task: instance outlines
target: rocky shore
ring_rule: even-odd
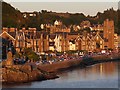
[[[2,73],[1,71],[2,81],[4,83],[21,83],[34,81],[38,81],[50,79],[58,78],[58,76],[56,74],[62,70],[64,70],[74,67],[85,67],[93,64],[105,62],[115,61],[119,61],[120,59],[120,54],[115,54],[113,55],[103,55],[95,56],[87,58],[85,58],[82,60],[70,60],[58,62],[52,64],[48,64],[38,65],[32,64],[28,63],[30,64],[18,65],[12,65],[11,67],[7,67],[1,68]]]
[[[21,83],[35,81],[39,81],[44,80],[57,78],[58,76],[57,75],[53,73],[49,73],[39,69],[36,69],[38,68],[34,65],[24,64],[26,65],[14,65],[8,68],[8,67],[1,68],[2,72],[2,82],[5,83]]]

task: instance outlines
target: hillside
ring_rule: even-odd
[[[19,23],[20,25],[22,21],[22,25],[24,22],[24,20],[20,11],[16,9],[9,4],[4,2],[2,2],[2,23],[3,27],[17,27]],[[21,22],[20,23],[20,21],[21,21]]]
[[[9,4],[4,2],[2,4],[2,19],[3,27],[18,27],[19,25],[19,28],[24,27],[28,28],[29,27],[36,27],[38,31],[39,29],[40,31],[40,26],[42,23],[45,24],[53,24],[55,20],[59,20],[63,22],[66,26],[68,26],[72,24],[79,24],[84,20],[88,20],[92,23],[90,24],[98,24],[98,23],[102,24],[105,19],[110,18],[108,19],[113,19],[115,23],[115,32],[119,33],[120,35],[120,19],[118,19],[118,17],[120,14],[120,10],[115,11],[113,8],[110,9],[103,12],[104,13],[98,12],[96,16],[92,17],[93,16],[86,16],[82,13],[77,13],[73,14],[69,13],[63,13],[51,12],[53,11],[48,12],[47,10],[42,10],[41,12],[37,12],[36,11],[37,15],[38,16],[34,17],[23,18],[22,13],[17,9],[16,9]]]

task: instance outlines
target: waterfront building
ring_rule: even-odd
[[[54,46],[55,44],[55,50],[59,52],[63,51],[62,50],[61,39],[62,38],[61,35],[58,34],[58,36],[57,34],[54,40],[55,42]]]
[[[78,48],[76,49],[81,50],[91,51],[89,52],[96,50],[100,50],[104,49],[104,40],[100,35],[98,31],[97,34],[96,32],[94,36],[94,34],[90,34],[86,33],[87,34],[79,35],[76,40],[76,41],[78,44]]]
[[[63,25],[62,22],[58,21],[55,21],[54,25],[49,25],[50,31],[51,32],[45,31],[37,31],[37,29],[35,28],[28,28],[28,30],[27,30],[24,28],[23,28],[20,30],[19,30],[16,28],[6,28],[4,27],[1,34],[0,35],[1,37],[6,38],[8,37],[12,40],[15,47],[18,52],[22,51],[25,48],[30,48],[37,53],[41,53],[49,51],[53,51],[53,52],[57,51],[59,52],[63,52],[71,50],[83,50],[92,51],[106,49],[106,47],[109,48],[114,49],[114,47],[118,47],[118,38],[116,34],[114,34],[114,22],[111,20],[108,20],[104,21],[104,31],[102,32],[98,30],[95,32],[89,32],[91,33],[86,32],[80,33],[74,32],[70,32],[68,28]],[[64,31],[67,30],[69,31]]]
[[[95,43],[95,47],[96,45],[95,49],[100,50],[104,49],[104,39],[101,35],[100,37],[99,30],[96,35],[95,36],[94,38],[93,36]]]
[[[57,21],[57,19],[54,23],[54,25],[52,25],[49,27],[50,31],[50,33],[63,32],[71,33],[70,32],[70,28],[65,26],[66,25],[63,25],[61,21]]]
[[[112,20],[106,19],[104,22],[104,30],[103,34],[105,39],[105,47],[109,48],[114,49],[114,21]]]
[[[115,32],[114,37],[114,43],[115,49],[118,49],[119,42],[119,38],[117,34]]]

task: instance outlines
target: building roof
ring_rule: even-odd
[[[0,34],[1,38],[5,33],[10,39],[15,40],[15,38],[7,32],[5,31]]]

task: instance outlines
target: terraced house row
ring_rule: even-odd
[[[54,22],[57,23],[57,24],[50,27],[50,31],[37,31],[36,28],[28,28],[28,30],[27,30],[24,28],[23,28],[20,30],[19,30],[16,28],[3,28],[2,32],[0,35],[1,37],[6,38],[12,40],[13,43],[15,47],[18,52],[22,50],[26,47],[27,48],[31,48],[36,52],[40,53],[50,51],[56,51],[60,52],[72,50],[85,50],[89,51],[100,50],[108,48],[114,49],[118,48],[118,38],[117,34],[114,33],[114,21],[106,19],[104,22],[103,32],[99,31],[91,32],[89,33],[85,31],[81,33],[71,32],[70,33],[70,29],[65,27],[61,28],[61,26],[59,26],[58,22]],[[53,29],[54,27],[54,31],[52,31]]]

